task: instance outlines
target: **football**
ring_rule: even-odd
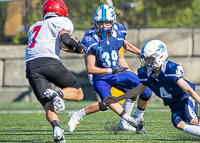
[[[60,44],[60,46],[63,51],[73,53],[74,51],[75,50],[71,49],[68,47],[61,41]],[[78,41],[73,37],[69,37],[73,39],[78,43]]]

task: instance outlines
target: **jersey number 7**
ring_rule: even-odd
[[[34,27],[33,32],[33,34],[35,34],[32,40],[32,43],[30,44],[30,48],[33,48],[35,44],[35,40],[41,28],[41,25],[39,26]]]

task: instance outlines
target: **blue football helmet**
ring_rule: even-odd
[[[114,8],[108,5],[104,4],[102,5],[101,5],[97,8],[96,13],[94,16],[93,21],[94,27],[95,25],[95,30],[98,36],[100,36],[103,40],[107,38],[105,37],[110,35],[108,34],[112,35],[113,27],[114,29],[114,24],[116,21],[116,17],[115,10],[113,9]],[[107,21],[111,22],[111,26],[109,30],[100,30],[99,25],[98,27],[98,22],[101,21]]]

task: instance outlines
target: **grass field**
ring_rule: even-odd
[[[183,142],[189,143],[192,142],[199,142],[200,138],[186,134],[174,128],[171,123],[170,110],[166,107],[163,106],[162,102],[150,102],[147,108],[144,116],[146,135],[139,135],[132,132],[122,131],[117,131],[115,130],[120,118],[120,117],[111,111],[101,112],[86,116],[72,133],[67,132],[67,124],[69,119],[68,116],[68,112],[80,109],[92,103],[91,101],[72,102],[68,101],[69,102],[65,102],[66,108],[65,112],[58,112],[59,117],[61,126],[65,129],[65,137],[67,142],[72,143],[76,143],[91,142],[89,143],[100,142],[108,143],[123,142],[125,143],[130,142],[147,142],[160,143]],[[41,142],[46,142],[48,143],[53,142],[52,132],[52,128],[50,124],[46,121],[44,111],[39,103],[33,103],[16,102],[12,103],[0,103],[0,142]]]

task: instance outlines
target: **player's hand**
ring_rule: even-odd
[[[109,105],[113,103],[117,103],[118,102],[117,97],[111,96],[106,97],[103,101],[106,105]]]
[[[125,67],[119,67],[115,68],[112,68],[112,72],[113,74],[117,74],[121,73],[126,72],[126,70],[129,68]]]
[[[87,47],[83,45],[77,37],[75,37],[75,38],[80,46],[82,47],[82,49],[81,53],[86,52],[87,48]]]

